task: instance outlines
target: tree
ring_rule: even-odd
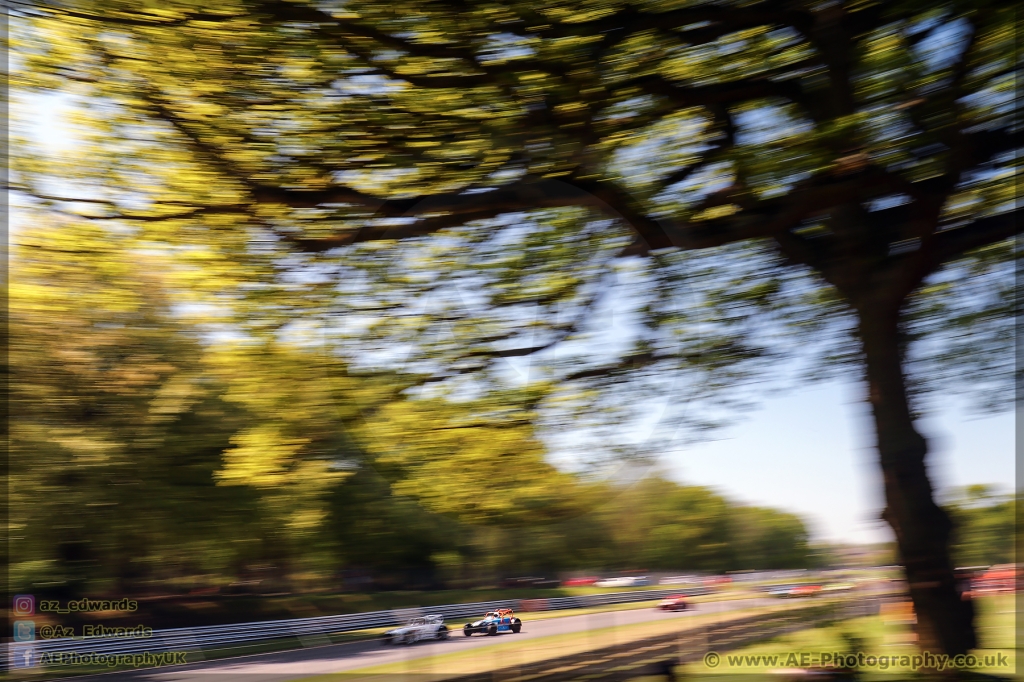
[[[467,342],[435,346],[433,377],[478,371],[494,359],[541,353],[580,330],[582,317],[549,314],[558,303],[584,310],[602,255],[650,255],[655,262],[642,311],[653,327],[681,332],[638,342],[616,360],[563,371],[562,381],[616,377],[669,361],[700,369],[721,386],[772,351],[750,316],[799,299],[803,313],[788,319],[812,338],[824,327],[851,341],[838,355],[862,369],[885,483],[886,519],[894,530],[917,612],[922,647],[957,655],[976,645],[970,603],[959,599],[949,558],[950,520],[935,502],[926,469],[927,444],[915,426],[913,395],[925,373],[910,371],[929,344],[910,345],[937,318],[944,329],[980,329],[996,349],[1005,337],[1007,296],[973,311],[941,309],[973,267],[995,273],[1012,255],[1008,240],[1019,232],[1013,200],[1020,129],[1011,97],[1017,60],[1013,7],[1001,2],[635,2],[375,3],[316,4],[295,0],[238,0],[200,11],[187,1],[145,9],[132,2],[17,4],[25,23],[14,41],[25,62],[16,85],[73,92],[87,109],[79,164],[61,193],[37,179],[53,170],[35,158],[23,161],[17,179],[28,192],[54,208],[144,228],[153,240],[201,248],[226,272],[221,287],[242,296],[242,270],[270,308],[281,304],[285,269],[322,275],[342,253],[371,282],[384,275],[378,242],[426,244],[418,254],[450,248],[504,253],[533,278],[511,278],[528,286],[516,290],[488,280],[491,307],[529,305],[545,314],[543,342],[515,332],[515,317],[460,320]],[[677,284],[693,260],[670,251],[715,249],[733,278],[703,297],[718,312],[709,335],[691,334],[694,310],[681,310]],[[490,238],[542,208],[517,243]],[[791,273],[809,273],[796,300],[784,284]],[[398,285],[421,291],[444,283],[407,278]],[[302,300],[325,293],[307,278]],[[393,312],[409,301],[376,301]],[[548,247],[530,241],[545,233]]]
[[[12,575],[17,584],[68,598],[100,593],[141,595],[158,582],[183,578],[173,572],[179,568],[192,575],[229,572],[233,553],[243,538],[258,534],[251,520],[258,501],[248,491],[217,489],[213,477],[233,430],[241,427],[245,417],[219,399],[218,386],[202,368],[200,344],[193,330],[172,314],[161,259],[129,250],[128,240],[99,226],[35,220],[16,235],[12,264],[10,369],[12,414],[10,439],[13,543]]]
[[[943,506],[955,521],[953,552],[957,565],[961,567],[1013,563],[1015,534],[1014,513],[1014,500],[1011,495],[999,494],[992,486],[974,485],[957,491]]]
[[[809,561],[807,530],[802,521],[794,515],[770,509],[735,504],[706,488],[680,485],[655,474],[644,479],[621,495],[605,494],[612,502],[598,512],[608,526],[616,548],[613,561],[616,568],[644,567],[667,570],[691,570],[715,572],[743,569],[806,568]]]
[[[569,475],[559,471],[544,460],[545,448],[534,436],[529,414],[511,415],[500,405],[477,402],[460,404],[439,400],[417,400],[390,403],[364,426],[373,435],[363,439],[375,465],[393,481],[392,488],[396,493],[420,500],[427,509],[448,514],[465,523],[519,526],[541,523],[569,512],[560,509],[564,492],[575,483]]]

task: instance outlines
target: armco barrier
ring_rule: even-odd
[[[481,616],[486,611],[502,608],[520,609],[521,601],[514,599],[475,603],[453,604],[440,606],[293,619],[186,628],[152,630],[152,637],[132,638],[92,637],[88,638],[61,638],[14,644],[0,651],[0,663],[6,665],[14,651],[27,646],[34,647],[37,656],[46,653],[66,653],[127,654],[226,648],[233,645],[294,637],[303,642],[325,641],[326,635],[401,624],[413,616],[427,614],[441,614],[447,620]],[[622,592],[545,599],[546,610],[561,610],[646,601],[677,594],[695,596],[711,592],[708,588],[677,588]]]

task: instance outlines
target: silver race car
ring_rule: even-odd
[[[443,621],[443,615],[431,615],[412,619],[404,626],[384,632],[381,644],[410,644],[423,640],[448,640],[449,632]]]

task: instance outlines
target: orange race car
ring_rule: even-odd
[[[664,599],[658,604],[658,610],[675,611],[685,610],[691,607],[690,606],[685,595],[678,594],[676,595],[672,595]]]

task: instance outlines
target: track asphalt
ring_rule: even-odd
[[[500,661],[500,647],[507,644],[557,635],[667,620],[684,619],[696,614],[720,613],[777,604],[779,600],[772,598],[748,598],[695,604],[692,609],[680,612],[663,612],[651,607],[617,611],[610,611],[530,621],[529,613],[519,614],[525,624],[519,634],[504,633],[497,636],[476,635],[466,638],[461,631],[462,621],[448,622],[453,634],[447,641],[420,642],[410,645],[387,646],[373,640],[318,646],[275,653],[257,654],[170,667],[70,677],[79,682],[289,682],[313,676],[352,671],[371,666],[400,663],[406,672],[440,673],[444,671],[430,664],[434,656],[497,646],[494,659]]]

